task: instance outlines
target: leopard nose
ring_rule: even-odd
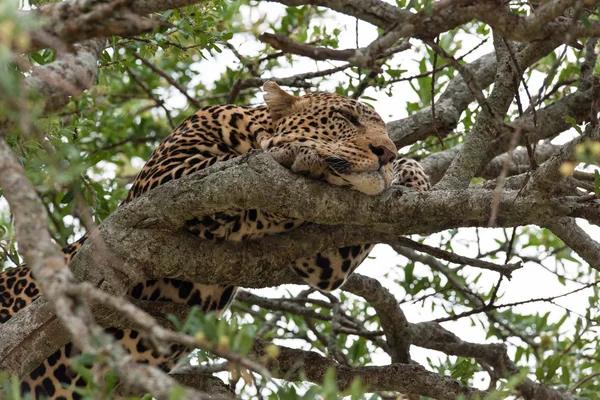
[[[396,152],[395,152],[384,146],[377,146],[369,145],[370,150],[378,157],[381,166],[390,163],[394,161],[396,157]]]

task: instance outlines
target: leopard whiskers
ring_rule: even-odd
[[[328,164],[330,168],[331,168],[335,171],[341,173],[343,173],[349,170],[352,166],[352,164],[348,161],[340,157],[329,156],[329,157],[324,158],[323,161]]]

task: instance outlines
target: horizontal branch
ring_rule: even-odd
[[[350,65],[365,67],[369,68],[376,72],[382,72],[381,68],[376,64],[376,60],[387,57],[410,48],[410,44],[405,42],[397,46],[392,46],[396,43],[391,43],[387,46],[378,48],[367,55],[363,54],[361,49],[345,49],[341,50],[324,47],[319,47],[304,43],[297,42],[284,35],[267,33],[263,33],[258,37],[262,42],[267,43],[276,49],[281,50],[285,53],[300,55],[316,60],[331,60],[348,61]]]
[[[585,23],[561,15],[565,10],[565,4],[572,5],[576,2],[572,0],[559,0],[560,7],[549,6],[538,8],[532,15],[524,16],[516,13],[504,7],[504,3],[494,0],[462,1],[440,1],[433,3],[433,7],[427,7],[416,13],[388,4],[381,0],[262,0],[264,1],[275,1],[290,6],[317,5],[364,20],[386,30],[388,35],[394,40],[409,36],[424,39],[432,39],[444,32],[451,30],[474,19],[478,20],[489,25],[506,39],[518,42],[530,42],[548,40],[570,43],[574,38],[600,36],[600,22],[592,21]]]
[[[395,240],[397,245],[406,247],[435,256],[437,258],[463,265],[468,265],[473,267],[495,271],[510,279],[513,271],[522,268],[522,262],[501,265],[482,260],[467,257],[420,243],[407,238],[399,238]]]
[[[93,38],[108,38],[112,36],[130,37],[142,33],[150,31],[158,26],[159,21],[142,17],[150,14],[200,3],[205,0],[137,0],[127,1],[113,0],[109,2],[94,0],[84,3],[74,0],[61,1],[63,2],[45,4],[35,11],[21,11],[22,16],[33,14],[43,20],[41,27],[31,32],[31,39],[29,47],[25,50],[30,52],[49,47],[63,49],[70,44],[81,42]]]
[[[355,49],[346,49],[342,50],[332,49],[325,47],[319,47],[297,42],[286,36],[277,34],[264,33],[259,36],[259,40],[270,45],[272,47],[276,49],[281,50],[286,53],[290,53],[308,57],[317,60],[335,60],[346,61],[355,54]]]
[[[476,174],[476,176],[491,180],[498,177],[507,161],[509,169],[508,176],[516,175],[524,173],[530,170],[530,165],[528,153],[526,147],[519,147],[513,151],[511,157],[506,153],[495,157],[480,170]],[[458,145],[449,149],[434,153],[421,160],[420,163],[429,177],[432,185],[439,181],[462,146]],[[536,162],[540,164],[547,160],[560,146],[545,142],[537,145],[534,153]]]
[[[342,390],[349,388],[354,380],[358,379],[370,391],[392,391],[410,394],[414,393],[442,400],[454,400],[461,395],[466,399],[485,398],[484,393],[476,389],[462,386],[454,380],[427,370],[422,366],[411,364],[394,364],[386,366],[379,366],[355,368],[346,367],[339,364],[333,359],[324,357],[314,351],[307,351],[278,346],[279,354],[275,359],[269,359],[265,349],[268,344],[260,340],[256,340],[251,351],[252,357],[265,359],[274,376],[293,381],[304,378],[310,382],[323,383],[327,370],[332,367],[336,372],[338,388]]]
[[[577,252],[577,254],[593,268],[600,270],[600,243],[596,241],[578,225],[574,219],[570,218],[559,218],[550,222],[546,225],[548,229],[557,236],[568,246]]]
[[[56,60],[46,65],[34,68],[31,75],[24,79],[26,89],[35,95],[40,97],[43,102],[45,112],[50,113],[58,110],[65,106],[72,96],[76,96],[96,84],[99,71],[98,60],[106,44],[106,39],[94,39],[89,41],[74,45],[71,51],[59,54]]]
[[[258,152],[246,155],[160,186],[111,214],[92,234],[70,265],[75,277],[113,294],[124,294],[136,282],[164,277],[170,277],[206,284],[226,284],[257,288],[302,282],[286,267],[291,261],[326,250],[364,243],[393,243],[396,236],[415,233],[430,233],[463,226],[487,226],[494,192],[486,190],[445,191],[401,194],[398,189],[391,189],[379,196],[370,196],[295,175],[278,164],[267,154]],[[60,339],[64,332],[43,300],[39,301],[18,313],[0,332],[0,369],[20,373],[34,366],[65,343]],[[231,209],[259,209],[322,224],[306,226],[286,234],[266,237],[258,241],[216,243],[191,236],[179,229],[190,217],[211,214]],[[580,216],[586,213],[594,214],[594,204],[579,202],[577,197],[547,198],[538,193],[525,197],[517,195],[518,191],[504,191],[500,199],[497,224],[501,226],[542,225],[560,216]],[[99,321],[108,320],[110,316],[98,316]]]

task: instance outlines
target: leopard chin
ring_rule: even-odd
[[[392,178],[392,171],[391,166],[374,171],[375,170],[359,172],[342,174],[329,174],[325,180],[333,185],[346,186],[370,196],[378,195],[386,189],[391,186]]]

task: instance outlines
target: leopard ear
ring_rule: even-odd
[[[282,118],[292,113],[294,104],[300,100],[300,98],[292,95],[281,89],[278,84],[272,81],[268,81],[263,86],[265,102],[269,110],[273,123],[275,123]]]

